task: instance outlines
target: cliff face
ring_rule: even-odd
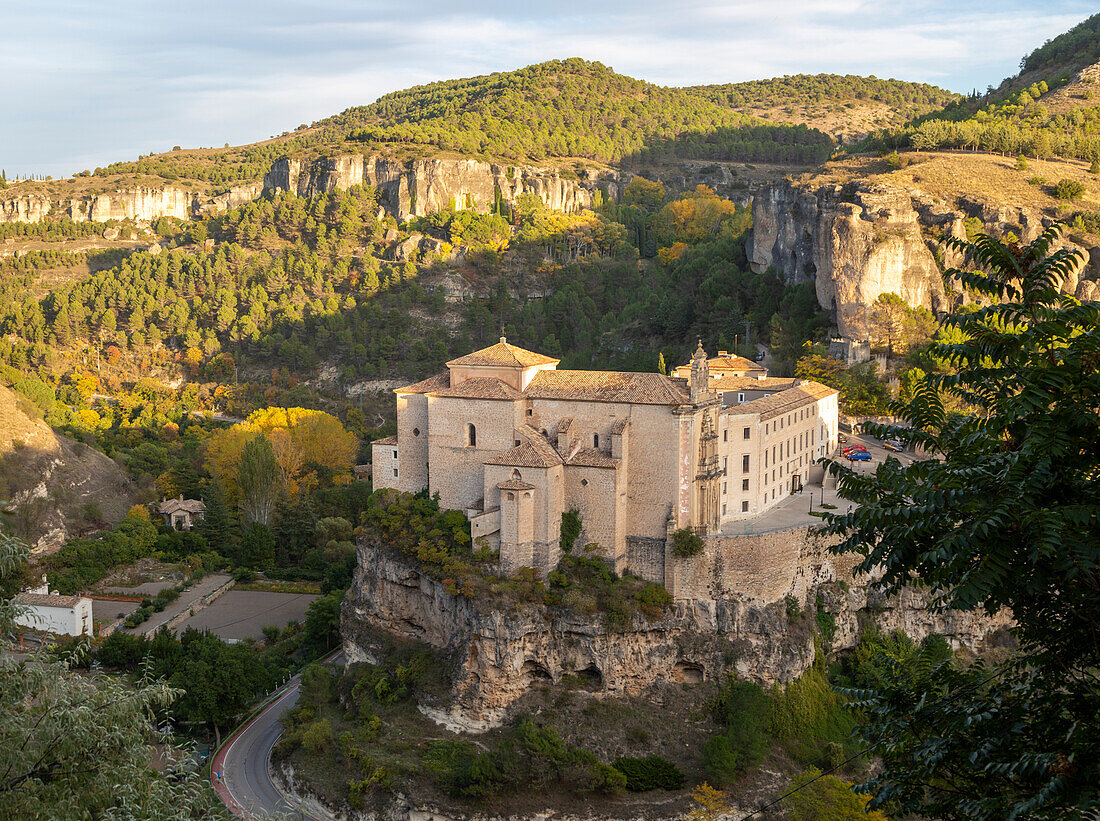
[[[441,585],[382,548],[360,545],[355,579],[342,608],[343,647],[349,662],[373,660],[371,628],[457,652],[460,663],[451,703],[445,705],[421,705],[422,711],[453,728],[477,731],[499,724],[511,704],[533,685],[574,675],[594,689],[610,694],[636,694],[658,681],[696,682],[721,676],[734,669],[740,677],[765,683],[790,680],[808,669],[815,658],[811,617],[789,620],[784,598],[772,601],[731,592],[717,599],[680,600],[661,620],[647,621],[639,616],[627,630],[609,630],[599,616],[531,606],[516,610],[496,610],[465,598],[449,595]],[[930,614],[916,591],[888,600],[869,600],[865,588],[828,583],[810,590],[809,603],[821,592],[838,623],[835,646],[850,646],[857,641],[860,619],[873,618],[885,629],[901,627],[918,640],[932,632],[947,635],[955,645],[977,650],[987,633],[1007,624],[1007,618],[989,619],[963,614]]]
[[[0,202],[0,222],[16,222],[31,223],[43,220],[52,215],[66,216],[77,222],[119,220],[151,221],[165,216],[186,219],[201,215],[219,213],[257,198],[263,191],[260,183],[236,187],[213,198],[174,186],[154,187],[139,187],[78,197],[54,199],[44,194],[20,194]]]
[[[820,306],[834,312],[841,335],[861,339],[867,338],[867,307],[882,293],[895,292],[912,305],[937,310],[946,304],[940,269],[922,234],[917,212],[907,191],[883,186],[862,185],[853,189],[835,185],[805,190],[788,181],[763,188],[753,199],[753,230],[747,247],[751,267],[758,273],[773,265],[790,284],[814,281]]]
[[[518,166],[500,166],[473,159],[424,159],[405,164],[380,156],[346,155],[319,159],[311,163],[285,158],[276,161],[260,183],[238,186],[225,193],[211,197],[175,186],[139,187],[72,198],[58,198],[38,193],[13,194],[0,202],[0,222],[38,222],[52,215],[65,215],[78,222],[130,219],[148,221],[164,216],[182,219],[220,212],[256,199],[263,194],[290,191],[306,198],[363,183],[379,189],[382,209],[399,219],[430,214],[454,204],[458,208],[489,212],[498,195],[509,204],[522,194],[535,195],[551,210],[573,212],[591,207],[600,179],[596,172],[584,172],[579,177],[563,177],[558,170]],[[616,193],[617,177],[602,181]]]
[[[264,179],[263,190],[273,192],[288,191],[310,197],[329,191],[364,184],[379,188],[381,207],[399,219],[430,214],[450,206],[487,212],[492,208],[498,192],[503,201],[512,202],[522,194],[535,194],[549,209],[571,212],[590,207],[598,179],[594,172],[575,180],[563,178],[556,170],[518,166],[506,167],[470,159],[426,159],[404,164],[384,157],[348,155],[321,159],[309,164],[286,158],[276,161]]]
[[[833,312],[841,336],[857,339],[868,339],[868,308],[881,293],[894,292],[911,304],[937,311],[948,307],[941,270],[932,249],[939,245],[939,236],[967,237],[965,220],[978,220],[977,230],[1000,238],[1011,232],[1024,244],[1036,238],[1052,221],[1037,211],[963,199],[949,205],[926,196],[922,192],[869,182],[807,187],[786,180],[758,190],[753,203],[753,228],[746,248],[752,270],[760,272],[772,266],[791,284],[813,281],[821,308]],[[1084,249],[1091,261],[1062,284],[1062,290],[1083,299],[1095,299],[1100,293],[1096,280],[1100,273],[1100,249]],[[940,249],[945,268],[964,264],[958,254]],[[1062,246],[1078,247],[1063,240]]]

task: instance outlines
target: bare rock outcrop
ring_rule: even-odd
[[[309,198],[336,189],[345,190],[353,185],[364,184],[379,188],[381,204],[387,212],[399,219],[430,214],[449,207],[489,212],[499,196],[503,202],[513,202],[522,194],[533,194],[552,210],[572,212],[590,207],[601,177],[595,172],[584,172],[575,179],[555,169],[497,165],[474,159],[425,159],[404,163],[381,156],[344,155],[319,159],[311,163],[285,158],[276,161],[264,179],[263,190],[271,192],[290,191]]]
[[[747,247],[751,268],[759,273],[772,266],[791,284],[814,282],[820,306],[834,313],[841,336],[863,339],[867,336],[868,308],[881,293],[895,292],[910,304],[936,310],[947,304],[938,263],[924,238],[918,216],[907,190],[872,184],[803,188],[789,181],[762,188],[753,199],[753,228]]]
[[[76,222],[120,220],[150,221],[165,217],[173,217],[184,220],[203,215],[220,213],[255,199],[261,195],[263,188],[260,183],[237,186],[217,196],[210,196],[175,186],[142,186],[67,198],[52,198],[48,195],[36,193],[15,194],[0,202],[0,222],[32,223],[41,221],[50,216],[65,216]]]
[[[379,545],[360,544],[355,578],[342,607],[343,649],[350,663],[375,659],[373,630],[451,650],[456,656],[457,671],[452,698],[446,703],[420,705],[423,712],[451,728],[478,731],[497,725],[512,705],[531,686],[575,676],[593,689],[610,695],[634,695],[661,681],[695,682],[720,678],[729,671],[762,683],[789,681],[807,670],[816,656],[811,618],[791,618],[785,598],[771,601],[732,591],[718,597],[680,600],[661,619],[649,620],[637,615],[629,626],[612,628],[598,615],[532,605],[500,610],[473,599],[452,595],[437,581],[421,573],[410,562]],[[918,640],[932,633],[948,636],[954,645],[978,649],[988,633],[1008,624],[1007,616],[992,619],[963,613],[939,614],[928,612],[923,597],[915,591],[886,599],[869,596],[867,588],[833,581],[815,586],[806,600],[812,603],[821,592],[837,621],[836,646],[851,646],[857,639],[861,619],[874,619],[885,629],[901,628]]]

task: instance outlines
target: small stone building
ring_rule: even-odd
[[[176,499],[165,500],[159,505],[158,512],[164,519],[164,523],[175,530],[189,530],[204,518],[205,505],[201,500],[186,499],[181,495]]]
[[[91,599],[77,596],[66,596],[41,592],[23,592],[13,598],[13,604],[20,606],[22,610],[16,617],[16,622],[19,626],[42,632],[63,635],[94,635]]]
[[[676,530],[686,527],[701,535],[717,535],[725,523],[759,515],[800,487],[814,461],[835,449],[837,438],[837,392],[818,383],[790,380],[757,398],[731,404],[714,388],[705,351],[698,346],[686,378],[652,373],[557,370],[559,360],[509,344],[503,336],[498,344],[448,362],[446,372],[396,390],[398,436],[372,442],[373,487],[439,494],[441,507],[466,512],[474,540],[498,548],[505,572],[529,565],[546,574],[559,562],[561,516],[572,508],[580,512],[582,527],[577,546],[595,543],[619,573],[629,570],[645,575],[638,565]],[[730,381],[753,379],[730,374]]]

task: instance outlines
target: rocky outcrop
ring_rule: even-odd
[[[942,246],[941,237],[967,238],[967,227],[997,237],[1013,236],[1028,244],[1052,223],[1052,219],[1033,209],[980,201],[964,197],[949,203],[926,196],[923,192],[863,181],[844,185],[804,186],[786,180],[758,190],[753,203],[753,227],[746,247],[752,269],[759,272],[773,266],[789,284],[814,282],[820,306],[833,312],[840,336],[855,339],[868,339],[868,308],[881,293],[895,292],[911,305],[936,310],[946,309],[949,295],[966,302],[961,289],[952,294],[945,293],[942,270],[965,264],[960,254]],[[1063,238],[1056,247],[1080,248],[1090,260],[1062,283],[1062,292],[1093,300],[1100,291],[1095,281],[1100,277],[1100,248],[1082,248]],[[953,281],[947,287],[959,289]]]
[[[150,221],[164,217],[173,217],[184,220],[202,215],[215,214],[251,201],[261,195],[264,187],[258,183],[235,187],[224,193],[211,197],[174,186],[152,187],[138,187],[66,198],[52,198],[43,194],[18,194],[0,202],[0,222],[16,222],[31,223],[43,220],[50,216],[65,216],[77,222],[121,220]]]
[[[558,170],[518,166],[503,166],[472,159],[424,159],[403,163],[381,156],[346,155],[319,159],[311,163],[287,158],[277,160],[264,179],[263,190],[271,192],[289,191],[308,197],[361,184],[373,186],[380,191],[380,203],[386,211],[401,220],[414,216],[422,216],[450,207],[488,212],[499,197],[509,204],[522,194],[536,195],[549,209],[572,212],[591,207],[594,192],[600,180],[596,172],[584,172],[575,179],[564,177]]]
[[[137,489],[122,468],[101,452],[57,434],[41,418],[27,399],[0,385],[0,512],[7,513],[36,552],[50,552],[90,525],[99,526],[121,520],[134,500]],[[101,521],[88,523],[86,513],[87,505],[96,505]]]
[[[452,699],[445,703],[420,705],[423,712],[453,728],[479,732],[501,722],[510,706],[531,686],[572,676],[604,694],[633,695],[660,681],[697,681],[715,679],[734,669],[740,677],[766,683],[794,679],[812,664],[815,653],[811,618],[790,619],[785,598],[771,601],[736,592],[724,593],[718,597],[681,600],[662,618],[651,621],[639,616],[625,629],[609,629],[600,616],[538,606],[495,610],[480,601],[450,594],[438,583],[383,547],[361,543],[355,577],[342,609],[343,650],[350,662],[374,660],[374,630],[452,650],[456,654],[457,670]],[[861,619],[874,618],[884,629],[903,628],[916,640],[932,633],[947,635],[955,645],[977,650],[987,633],[1007,624],[1007,618],[992,619],[966,614],[931,614],[917,591],[886,600],[873,598],[863,586],[826,582],[811,588],[803,602],[813,602],[823,590],[838,624],[836,645],[849,646],[856,641]]]
[[[880,185],[830,186],[804,189],[788,181],[758,190],[753,203],[753,227],[747,249],[751,267],[758,273],[773,266],[789,284],[814,282],[820,306],[834,313],[840,334],[848,338],[867,339],[868,308],[881,293],[895,292],[910,304],[935,310],[944,307],[946,302],[939,266],[923,235],[917,213],[907,191]]]

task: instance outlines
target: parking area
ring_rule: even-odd
[[[309,605],[319,596],[312,594],[302,594],[231,590],[176,627],[178,634],[189,627],[208,631],[225,640],[259,639],[263,637],[262,628],[268,625],[274,625],[282,628],[292,621],[303,622]]]
[[[140,602],[92,599],[93,619],[97,621],[109,622],[121,617],[127,616],[137,610],[140,606]]]
[[[721,530],[722,535],[753,535],[822,524],[821,517],[813,515],[815,511],[845,512],[852,504],[838,495],[835,487],[830,488],[827,480],[825,489],[819,484],[806,485],[802,492],[791,494],[763,514],[751,519],[726,523]],[[872,474],[887,457],[893,457],[906,466],[919,458],[908,452],[894,452],[886,449],[881,441],[866,435],[849,435],[841,447],[863,446],[871,457],[870,461],[857,461],[845,462],[857,473]],[[841,460],[840,448],[833,457]]]

